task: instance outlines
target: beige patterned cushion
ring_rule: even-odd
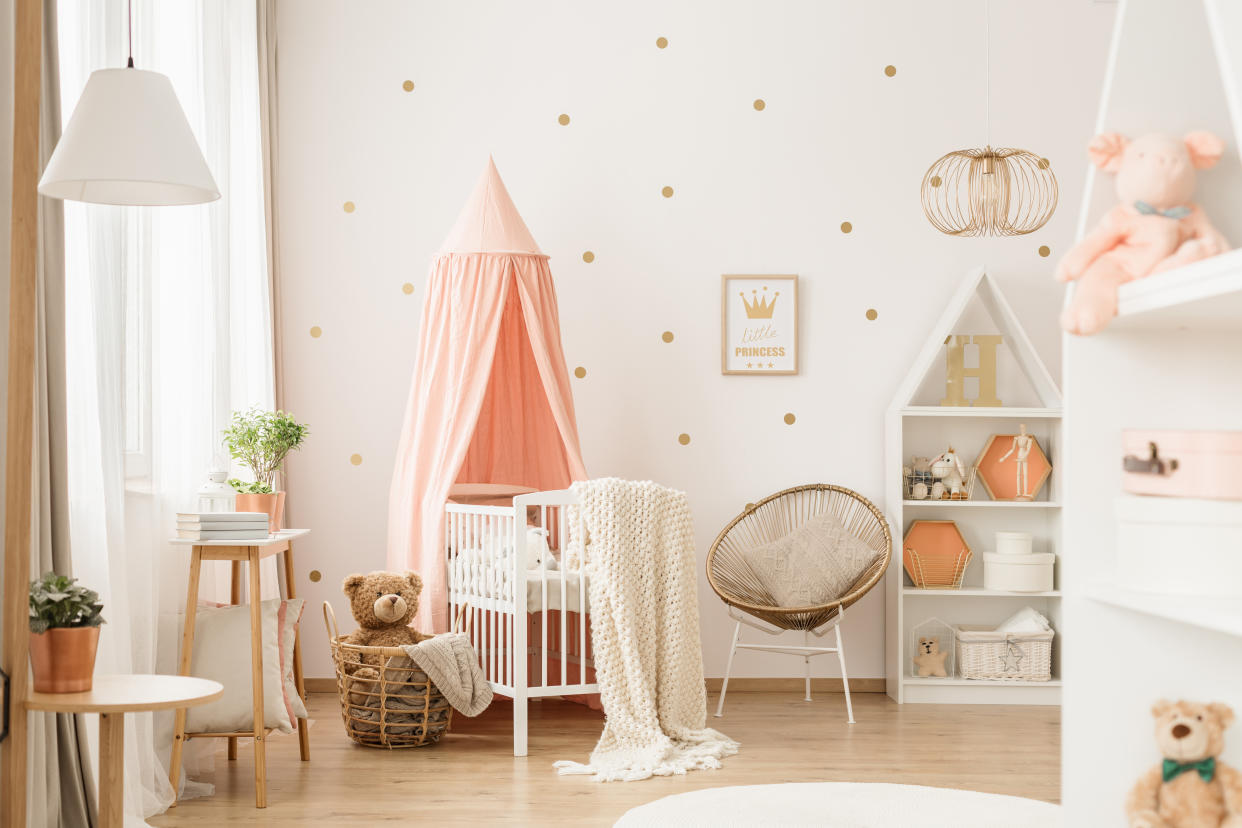
[[[842,597],[847,591],[879,557],[880,553],[849,533],[834,514],[826,512],[810,520],[781,538],[750,550],[746,554],[747,562],[761,583],[781,607],[802,607],[819,605]]]

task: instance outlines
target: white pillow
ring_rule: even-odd
[[[186,732],[231,732],[251,730],[253,726],[250,614],[249,605],[197,610],[191,675],[218,681],[225,687],[221,698],[206,705],[188,708]],[[261,629],[261,651],[263,662],[264,726],[287,734],[293,730],[291,712],[305,716],[305,709],[292,687],[291,670],[294,626],[301,613],[302,598],[283,603],[280,599],[271,599],[260,603]],[[281,605],[287,603],[285,618],[287,630],[280,629]]]
[[[1048,619],[1032,607],[1028,606],[1018,611],[997,627],[994,632],[1021,634],[1035,634],[1049,632],[1052,628]]]
[[[834,514],[826,512],[813,518],[779,539],[749,550],[746,554],[747,562],[762,585],[781,607],[805,607],[823,604],[841,597],[882,554],[849,533]]]

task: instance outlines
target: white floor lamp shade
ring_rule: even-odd
[[[106,204],[155,206],[195,204],[216,200],[221,196],[167,75],[133,68],[100,69],[91,74],[75,109],[47,165],[38,188],[41,194],[55,198]]]

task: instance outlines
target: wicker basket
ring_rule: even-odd
[[[914,587],[921,589],[961,589],[965,573],[973,555],[971,549],[963,548],[954,553],[946,553],[936,552],[921,554],[915,548],[905,548],[905,567]]]
[[[340,635],[331,605],[325,601],[323,607],[336,677],[344,727],[351,739],[364,746],[390,749],[418,747],[436,743],[450,727],[453,709],[441,692],[422,670],[411,665],[404,650],[398,647],[363,646],[345,643],[345,637]],[[380,675],[375,681],[361,681],[351,677],[356,669],[363,666],[373,667]]]
[[[932,497],[931,492],[936,483],[941,482],[929,472],[912,472],[907,475],[903,475],[903,496],[905,500],[920,500],[930,502],[935,502],[944,500],[967,501],[972,500],[978,469],[971,466],[966,473],[963,490],[955,495],[945,491],[939,499]],[[922,483],[922,491],[915,488]],[[918,496],[921,491],[922,497]]]
[[[1010,634],[983,628],[962,625],[956,628],[957,660],[960,674],[963,679],[996,680],[1046,681],[1051,680],[1052,646],[1055,632]]]

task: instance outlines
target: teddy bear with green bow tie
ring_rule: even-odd
[[[1162,763],[1145,773],[1132,790],[1125,805],[1130,828],[1242,828],[1242,773],[1217,759],[1224,747],[1224,732],[1234,718],[1233,710],[1221,703],[1170,702],[1161,700],[1153,706],[1156,741],[1164,757]]]

